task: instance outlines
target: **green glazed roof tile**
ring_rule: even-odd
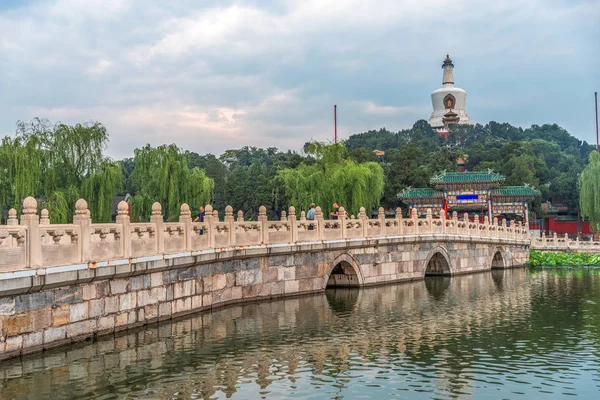
[[[409,188],[411,187],[405,189],[398,194],[398,198],[410,199],[415,198],[413,199],[420,198],[443,198],[443,193],[437,190],[429,188]]]
[[[431,178],[430,182],[435,184],[454,183],[490,182],[501,182],[506,178],[501,174],[488,170],[488,172],[481,171],[465,172],[443,172]]]
[[[540,195],[539,191],[529,186],[506,186],[493,190],[491,193],[492,196],[516,196],[535,197]]]

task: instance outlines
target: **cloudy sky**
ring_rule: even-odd
[[[477,0],[250,0],[244,1],[172,0],[0,0],[0,135],[14,134],[16,121],[40,117],[67,123],[101,121],[112,134],[108,154],[116,158],[132,155],[134,148],[146,144],[172,143],[200,153],[220,154],[224,150],[249,145],[298,150],[307,140],[330,140],[333,134],[333,104],[338,104],[338,132],[344,137],[370,129],[386,128],[396,130],[410,127],[417,119],[427,119],[431,111],[430,92],[441,85],[441,64],[446,52],[454,59],[456,85],[468,91],[467,112],[475,122],[501,121],[522,126],[556,122],[581,139],[595,141],[593,92],[600,90],[600,0],[523,0],[501,1]]]

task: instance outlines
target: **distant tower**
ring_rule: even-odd
[[[443,72],[443,76],[442,87],[432,92],[431,97],[432,101],[433,111],[430,117],[429,122],[432,127],[436,129],[442,130],[448,127],[448,125],[453,123],[473,125],[473,121],[468,116],[465,110],[466,100],[466,91],[460,88],[454,87],[454,83],[453,70],[454,66],[448,54],[442,64]]]

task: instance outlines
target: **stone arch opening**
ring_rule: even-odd
[[[435,252],[429,259],[426,265],[425,272],[425,276],[432,276],[451,275],[451,271],[449,263],[446,257],[440,252]]]
[[[328,272],[325,277],[326,281],[325,287],[356,287],[361,286],[363,282],[358,265],[352,256],[346,254],[342,254],[334,260]]]
[[[326,287],[348,287],[359,286],[358,275],[353,266],[349,263],[345,261],[341,261],[334,267],[329,276]]]
[[[492,269],[495,269],[504,268],[505,266],[504,258],[501,251],[498,249],[495,253],[492,259],[491,266]]]

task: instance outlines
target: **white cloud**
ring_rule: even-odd
[[[503,2],[444,0],[392,0],[304,1],[268,2],[248,0],[201,2],[183,0],[175,3],[134,0],[47,0],[18,9],[0,11],[0,73],[0,132],[11,132],[16,121],[40,116],[72,123],[94,119],[103,122],[111,133],[111,155],[129,155],[137,145],[171,142],[197,151],[218,153],[228,148],[249,145],[299,148],[305,140],[330,137],[333,103],[338,104],[340,113],[339,129],[342,136],[384,126],[396,130],[411,126],[416,119],[429,117],[429,93],[440,85],[440,59],[448,52],[455,58],[457,84],[469,91],[468,112],[476,121],[507,120],[515,124],[536,120],[573,126],[580,132],[592,131],[593,122],[578,94],[600,84],[596,69],[599,59],[592,47],[600,33],[594,22],[600,18],[600,8],[590,1],[568,2],[535,0]],[[552,94],[555,107],[539,107]]]

